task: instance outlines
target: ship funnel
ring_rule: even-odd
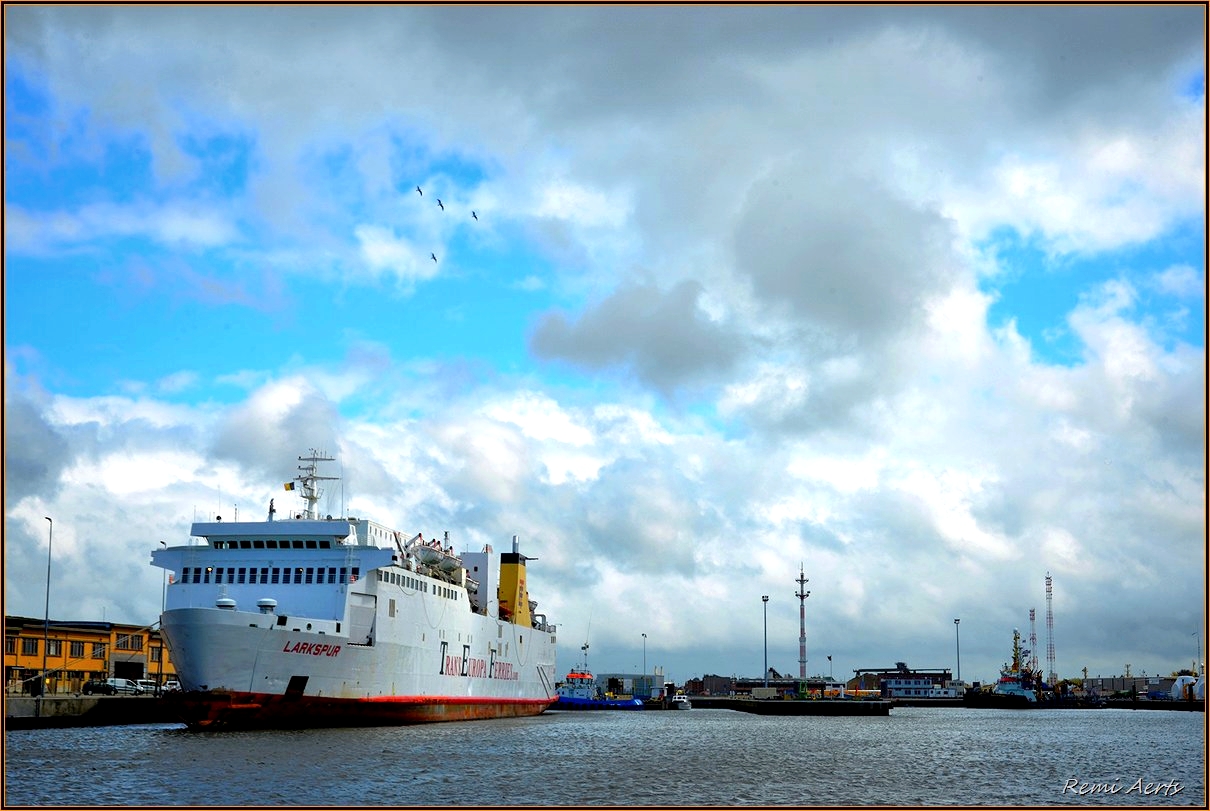
[[[519,553],[518,535],[513,535],[512,540],[512,552],[515,554]]]

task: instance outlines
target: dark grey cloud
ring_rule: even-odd
[[[547,360],[561,360],[592,370],[616,366],[625,368],[646,384],[669,393],[681,386],[708,382],[729,370],[743,351],[743,338],[727,325],[711,320],[698,304],[702,289],[700,283],[686,280],[665,291],[653,285],[633,285],[620,288],[599,304],[588,309],[574,323],[561,313],[547,313],[530,336],[529,347],[537,357]]]
[[[827,167],[798,162],[777,167],[750,191],[734,237],[737,270],[751,281],[755,294],[772,310],[783,308],[828,336],[834,345],[845,347],[871,347],[922,322],[926,301],[949,288],[955,278],[951,228],[940,215],[904,201],[865,177],[843,175]]]
[[[67,439],[47,420],[42,407],[24,395],[6,386],[4,409],[4,499],[6,504],[14,504],[30,496],[38,496],[47,500],[54,499],[60,488],[60,475],[73,459]]]
[[[340,421],[335,404],[319,392],[304,388],[297,402],[279,411],[277,403],[254,399],[230,410],[216,427],[207,452],[208,459],[232,461],[254,476],[264,476],[284,482],[291,481],[298,473],[296,460],[312,448],[338,457],[340,448],[338,440]]]

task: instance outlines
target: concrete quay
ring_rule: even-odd
[[[825,716],[888,716],[894,703],[888,700],[788,699],[756,699],[745,697],[717,696],[691,696],[691,701],[694,709],[726,709],[764,715]]]
[[[6,730],[103,726],[177,722],[177,718],[170,714],[161,699],[149,696],[52,696],[43,697],[9,696],[4,697]]]

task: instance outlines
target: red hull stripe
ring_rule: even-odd
[[[349,699],[353,701],[375,703],[432,704],[444,704],[448,705],[465,704],[536,704],[549,705],[556,699],[514,698],[491,697],[485,696],[470,697],[464,696],[380,696],[361,699]]]
[[[173,695],[169,700],[183,722],[192,728],[306,728],[352,726],[396,725],[465,720],[477,720],[538,715],[553,704],[556,699],[511,699],[484,697],[440,697],[406,696],[347,699],[311,696],[291,696],[243,693],[188,693]]]

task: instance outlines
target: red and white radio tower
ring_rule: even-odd
[[[1048,641],[1047,648],[1047,660],[1048,682],[1053,686],[1057,681],[1057,675],[1055,671],[1055,652],[1053,626],[1052,593],[1052,578],[1048,571],[1045,578],[1046,606],[1046,625]]]
[[[806,668],[807,663],[806,650],[805,615],[805,600],[811,593],[803,588],[809,580],[805,578],[802,565],[800,562],[800,576],[797,580],[799,589],[795,596],[800,599],[800,655],[799,659],[800,669],[800,681],[805,681],[807,677]]]
[[[1030,658],[1028,663],[1031,671],[1036,674],[1038,670],[1037,641],[1036,632],[1036,610],[1032,607],[1029,611],[1030,629],[1029,645],[1030,649]]]

